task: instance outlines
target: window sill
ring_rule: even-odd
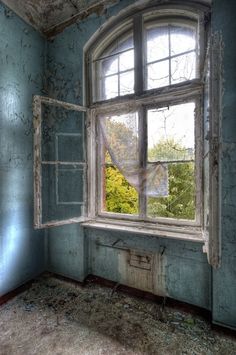
[[[89,228],[94,228],[106,230],[122,231],[127,232],[144,235],[148,235],[163,238],[168,238],[178,240],[182,240],[194,242],[199,242],[204,243],[203,234],[201,228],[187,227],[182,227],[170,225],[166,226],[153,224],[151,223],[129,222],[118,220],[101,219],[97,218],[98,219],[86,221],[80,224],[84,227]]]

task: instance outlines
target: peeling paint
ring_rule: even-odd
[[[118,0],[101,0],[95,1],[91,0],[87,1],[83,0],[56,0],[52,1],[40,0],[36,1],[32,0],[2,0],[11,10],[5,9],[6,16],[11,17],[12,15],[12,10],[21,17],[28,23],[48,37],[50,37],[62,31],[67,26],[71,24],[84,19],[93,14],[99,15],[105,14],[107,7],[111,6],[120,1]]]

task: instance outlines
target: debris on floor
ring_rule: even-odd
[[[68,282],[46,275],[36,280],[29,289],[0,307],[0,355],[31,355],[35,354],[72,355],[116,355],[120,354],[131,355],[153,354],[158,355],[191,354],[236,355],[236,339],[229,336],[224,336],[220,333],[211,329],[211,325],[207,321],[200,317],[149,301],[129,296],[116,290],[91,283],[84,286]]]

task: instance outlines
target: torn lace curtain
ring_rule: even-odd
[[[100,144],[101,162],[104,167],[111,166],[115,166],[125,178],[131,186],[132,186],[141,194],[151,197],[164,197],[168,196],[168,164],[160,162],[146,162],[145,166],[140,166],[142,165],[139,152],[140,151],[139,142],[139,122],[137,113],[129,113],[124,115],[114,116],[99,116],[98,120],[100,135]]]

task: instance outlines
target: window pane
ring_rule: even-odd
[[[134,92],[134,72],[133,70],[125,73],[120,74],[120,95],[124,95],[129,94]]]
[[[171,23],[159,27],[148,29],[146,33],[147,48],[146,59],[147,70],[146,71],[146,86],[147,90],[179,83],[185,81],[190,80],[196,77],[196,30],[193,28],[182,27],[173,25]],[[170,72],[169,65],[171,68],[171,74]]]
[[[119,62],[120,60],[119,67],[120,65],[119,69],[120,71],[124,71],[135,68],[134,67],[134,50],[130,50],[126,52],[119,55]]]
[[[101,138],[102,140],[101,145],[106,145],[106,147],[109,151],[113,161],[117,165],[122,165],[122,170],[124,169],[132,163],[133,165],[138,159],[138,117],[137,113],[128,113],[130,114],[117,115],[105,117],[100,118],[102,134]]]
[[[152,29],[147,31],[147,63],[149,63],[169,56],[169,48],[168,31],[168,27],[157,27],[159,28]]]
[[[148,161],[152,162],[157,161],[189,160],[194,159],[194,149],[195,145],[194,132],[194,117],[195,103],[189,103],[171,106],[153,110],[148,110],[147,118],[148,122]]]
[[[171,48],[171,56],[192,50],[195,50],[196,42],[195,37],[196,35],[194,30],[193,29],[183,28],[184,27],[171,26],[170,29],[171,38],[170,36]]]
[[[134,60],[133,37],[129,33],[129,36],[119,38],[115,40],[107,47],[103,53],[101,53],[100,58],[101,59],[97,58],[94,63],[94,74],[97,79],[97,83],[95,93],[95,100],[104,100],[113,98],[121,95],[125,95],[134,92],[134,74],[131,75],[131,72],[125,76],[122,72],[128,71],[134,68]],[[118,82],[121,78],[121,84]]]
[[[66,109],[64,108],[42,103],[42,134],[41,139],[42,161],[50,161],[73,162],[80,162],[84,161],[83,143],[84,145],[83,137],[84,113]]]
[[[179,83],[184,81],[193,79],[196,75],[196,61],[195,52],[194,52],[181,56],[176,57],[171,60],[171,80],[172,84]]]
[[[148,198],[147,203],[147,209],[148,217],[155,218],[160,217],[164,217],[180,219],[195,220],[195,170],[193,161],[186,163],[168,164],[168,183],[169,189],[167,197],[157,197],[159,198],[152,197]]]
[[[84,170],[73,165],[62,165],[58,166],[45,164],[42,167],[42,222],[47,223],[51,221],[59,221],[78,217],[82,215],[83,198],[84,174]]]
[[[135,188],[130,185],[139,185],[139,172],[138,131],[138,117],[137,113],[130,113],[118,116],[99,117],[100,137],[100,166],[101,170],[100,174],[101,178],[102,202],[102,209],[109,212],[135,214],[138,210],[138,194]]]
[[[157,63],[151,64],[148,65],[147,70],[147,89],[150,89],[157,88],[169,85],[169,62],[167,59],[166,61],[162,61]]]
[[[112,76],[111,76],[104,78],[105,84],[105,92],[103,97],[101,98],[104,99],[109,99],[118,96],[118,75],[114,75]]]
[[[101,61],[102,65],[102,75],[104,76],[113,75],[111,74],[116,74],[118,71],[118,57],[113,57]]]

